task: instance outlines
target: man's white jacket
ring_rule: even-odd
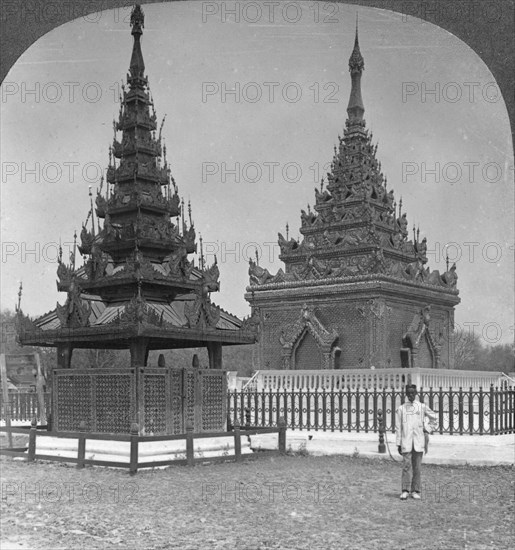
[[[401,447],[403,453],[410,452],[414,449],[417,452],[423,452],[425,443],[424,430],[424,420],[429,418],[430,426],[434,428],[437,423],[437,415],[426,405],[416,400],[412,402],[407,401],[396,409],[396,445]]]

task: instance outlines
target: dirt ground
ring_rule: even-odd
[[[355,457],[313,457],[296,455],[214,465],[178,466],[165,469],[141,471],[133,478],[124,470],[93,468],[78,470],[72,465],[38,462],[31,464],[1,457],[1,550],[86,549],[293,549],[454,549],[515,548],[513,468],[490,468],[423,466],[423,500],[399,501],[400,468],[398,463]]]

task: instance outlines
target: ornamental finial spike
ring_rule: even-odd
[[[18,300],[17,305],[15,309],[17,313],[21,311],[21,305],[22,291],[23,289],[22,285],[22,281],[20,281],[18,295]]]
[[[140,5],[136,5],[131,12],[130,24],[132,28],[131,34],[133,35],[134,41],[131,59],[129,69],[130,74],[129,81],[131,88],[144,86],[147,82],[144,76],[145,66],[141,49],[140,39],[143,32],[142,30],[144,26],[144,15]]]
[[[349,60],[349,69],[352,74],[359,73],[361,74],[364,69],[364,60],[361,54],[359,45],[358,26],[358,16],[356,13],[356,22],[355,41],[353,50],[351,56]]]
[[[144,13],[139,4],[136,4],[132,10],[130,20],[130,25],[132,28],[132,34],[139,33],[137,34],[142,34],[142,28],[144,28]]]
[[[348,117],[350,121],[362,121],[364,112],[365,110],[361,94],[361,76],[364,69],[364,60],[360,51],[358,33],[358,20],[356,17],[356,30],[354,47],[349,60],[349,69],[351,76],[352,83],[351,92],[347,109]]]

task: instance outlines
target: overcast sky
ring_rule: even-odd
[[[159,120],[167,114],[163,131],[173,174],[182,196],[191,200],[195,227],[202,235],[209,263],[216,252],[221,272],[221,293],[211,298],[225,309],[242,317],[250,312],[243,296],[248,283],[247,262],[257,246],[261,264],[274,272],[284,265],[278,260],[277,233],[289,222],[291,236],[298,237],[301,209],[314,202],[314,188],[327,170],[338,136],[343,130],[350,87],[348,60],[353,47],[355,18],[359,12],[360,45],[365,61],[362,89],[368,127],[372,129],[388,184],[403,201],[403,210],[428,240],[430,268],[445,271],[445,244],[458,267],[461,303],[456,309],[456,323],[472,327],[490,343],[513,341],[513,154],[506,107],[493,78],[483,61],[464,43],[439,27],[383,10],[351,6],[317,3],[317,14],[310,3],[296,2],[285,12],[282,3],[271,17],[266,5],[242,11],[244,3],[225,3],[225,7],[239,6],[239,22],[214,2],[176,2],[144,6],[145,27],[141,45]],[[24,286],[22,306],[27,314],[40,315],[66,299],[56,291],[56,242],[72,243],[74,230],[79,231],[89,209],[88,187],[97,188],[101,169],[107,167],[108,147],[113,138],[112,119],[118,116],[120,84],[128,69],[132,45],[128,7],[88,16],[54,29],[31,46],[12,68],[2,86],[1,118],[2,308],[14,308],[20,279]]]

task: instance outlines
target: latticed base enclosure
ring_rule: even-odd
[[[125,369],[59,369],[53,371],[53,390],[52,394],[53,426],[54,431],[78,431],[83,421],[88,432],[123,434],[130,433],[131,424],[138,423],[140,435],[172,435],[185,433],[187,424],[191,423],[196,433],[224,431],[226,427],[227,399],[227,380],[225,371],[184,368],[129,368]]]

